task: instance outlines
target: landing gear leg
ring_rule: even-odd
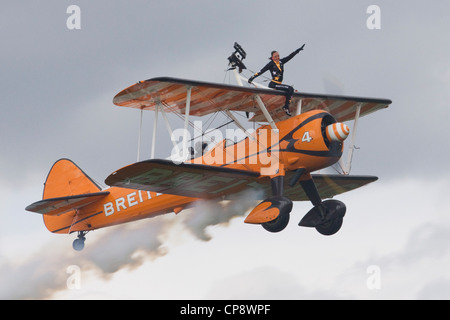
[[[289,222],[290,218],[290,214],[293,205],[291,200],[283,196],[283,190],[284,176],[278,176],[271,179],[272,193],[272,197],[268,198],[263,202],[269,202],[273,205],[279,210],[279,214],[274,220],[266,222],[261,224],[264,229],[270,232],[274,233],[279,232],[285,229]]]
[[[87,231],[79,231],[78,233],[78,237],[73,242],[73,249],[77,251],[81,251],[84,249],[85,243],[85,239],[86,241],[85,235],[89,232]]]
[[[342,225],[346,210],[346,206],[343,202],[336,200],[330,200],[322,201],[314,182],[310,176],[310,179],[300,180],[301,185],[310,200],[314,206],[303,218],[300,222],[298,226],[313,227],[320,233],[327,236],[332,235],[339,231]]]

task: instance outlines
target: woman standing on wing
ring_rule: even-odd
[[[288,56],[281,59],[279,53],[276,51],[272,51],[271,55],[270,62],[263,67],[260,71],[249,78],[248,82],[250,83],[257,77],[269,70],[270,70],[272,77],[269,87],[273,89],[281,90],[286,92],[286,101],[283,109],[288,116],[291,116],[289,108],[289,104],[293,94],[294,90],[292,86],[282,84],[283,78],[284,68],[284,64],[291,60],[291,59],[301,51],[302,51],[305,45],[304,45],[292,53]]]

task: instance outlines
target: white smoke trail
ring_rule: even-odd
[[[255,190],[247,190],[235,196],[231,200],[221,201],[207,200],[209,201],[199,201],[196,205],[195,209],[186,218],[184,222],[185,226],[200,240],[208,241],[211,240],[211,236],[207,233],[207,229],[209,226],[220,225],[226,225],[235,217],[244,216],[248,211],[250,209],[254,207],[256,201],[261,199],[262,195],[262,192]]]
[[[101,275],[107,277],[124,268],[132,270],[138,267],[144,262],[146,258],[155,258],[166,254],[161,238],[166,232],[166,230],[170,223],[161,219],[149,219],[138,222],[112,228],[107,234],[101,236],[93,245],[89,245],[89,236],[86,242],[86,247],[81,254],[85,263],[99,269]]]
[[[6,262],[0,263],[0,299],[51,299],[54,294],[67,288],[67,268],[71,265],[78,265],[83,272],[94,271],[99,277],[108,280],[117,272],[124,269],[132,270],[137,268],[145,262],[168,254],[164,243],[168,238],[173,227],[180,225],[200,240],[209,241],[213,237],[206,231],[209,227],[219,225],[226,226],[233,218],[245,215],[256,203],[261,197],[261,193],[254,191],[247,191],[240,194],[233,199],[222,202],[210,201],[201,201],[193,208],[176,216],[163,216],[108,228],[88,234],[85,249],[81,252],[75,252],[70,248],[52,244],[42,249],[23,263],[16,265]]]
[[[72,265],[79,266],[83,272],[94,271],[96,275],[100,276],[105,279],[111,278],[114,273],[122,269],[127,268],[131,270],[138,267],[146,260],[164,255],[166,253],[160,239],[170,223],[155,219],[149,219],[130,224],[113,227],[99,231],[97,235],[87,236],[86,247],[82,252],[76,252],[70,247],[64,247],[59,244],[52,244],[48,245],[22,263],[18,264],[13,264],[6,262],[0,263],[0,299],[50,299],[55,292],[67,289],[67,268]],[[71,239],[76,238],[72,234]]]
[[[64,275],[58,271],[62,269],[58,260],[55,259],[55,255],[49,254],[50,250],[47,249],[35,256],[20,264],[15,264],[4,262],[0,266],[0,299],[31,299],[48,297],[53,289],[63,289],[60,284],[65,282]]]

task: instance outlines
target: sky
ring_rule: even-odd
[[[200,0],[178,1],[24,1],[4,1],[0,14],[1,68],[0,166],[0,299],[450,299],[450,206],[445,199],[450,188],[450,175],[447,169],[449,128],[450,64],[450,23],[445,15],[450,9],[449,1],[298,1],[204,1]],[[393,103],[389,108],[360,119],[351,174],[378,175],[378,181],[365,187],[336,197],[347,205],[343,228],[334,236],[324,237],[312,229],[300,228],[296,224],[311,207],[311,203],[295,202],[289,226],[280,234],[269,234],[260,227],[243,223],[246,209],[229,205],[222,208],[203,202],[198,209],[100,230],[88,234],[85,251],[79,253],[72,250],[73,235],[55,235],[46,230],[41,216],[25,211],[26,206],[42,198],[43,184],[52,164],[60,158],[70,158],[100,185],[115,170],[136,161],[139,120],[139,111],[113,106],[112,99],[117,93],[140,80],[163,76],[221,83],[233,83],[227,68],[227,58],[233,51],[233,42],[238,42],[247,52],[245,76],[264,67],[272,49],[285,56],[306,43],[305,49],[286,65],[284,81],[301,92],[335,94],[392,99]],[[141,158],[150,158],[153,113],[145,113]],[[158,129],[157,157],[165,159],[170,153],[168,136],[162,124]],[[379,29],[368,28],[374,12],[366,10],[373,4],[379,8]],[[67,10],[72,4],[80,9],[79,29],[70,29],[73,11]],[[184,126],[181,120],[171,117],[173,128]]]

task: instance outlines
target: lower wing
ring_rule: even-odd
[[[188,197],[210,199],[224,197],[249,189],[261,190],[261,200],[272,195],[270,178],[263,176],[256,172],[204,165],[186,163],[176,164],[168,160],[155,159],[136,163],[123,168],[111,174],[104,182],[108,185],[118,187],[143,190]],[[313,179],[320,194],[323,199],[329,198],[355,189],[377,180],[379,178],[372,176],[351,176],[320,174],[312,174]],[[284,191],[284,195],[294,201],[307,201],[308,198],[299,183],[292,188],[287,184],[295,173],[291,171],[286,173]]]

